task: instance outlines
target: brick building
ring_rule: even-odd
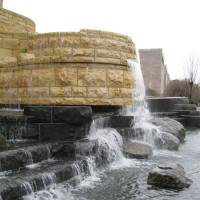
[[[164,94],[165,88],[169,81],[169,75],[167,71],[166,65],[164,63],[164,58],[162,49],[141,49],[139,50],[142,73],[144,78],[144,81],[146,88],[147,95],[154,96],[154,95],[159,96],[163,96]]]

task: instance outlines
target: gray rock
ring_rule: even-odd
[[[151,185],[163,188],[169,188],[178,189],[185,188],[189,187],[192,183],[192,180],[189,179],[185,177],[185,172],[183,167],[179,164],[169,164],[165,166],[159,165],[161,166],[158,166],[151,171],[148,176],[147,183]]]
[[[178,138],[171,134],[166,132],[162,132],[160,135],[160,137],[155,138],[154,142],[156,147],[161,149],[176,150],[179,148],[180,142]]]
[[[6,140],[4,136],[0,134],[0,149],[3,149],[7,147]]]
[[[126,155],[131,158],[145,159],[152,155],[152,146],[146,143],[140,142],[141,141],[132,140],[128,140],[123,143],[123,148],[125,155]]]
[[[186,135],[186,132],[182,124],[181,125],[178,121],[168,118],[152,118],[151,121],[151,123],[157,126],[161,129],[162,132],[166,132],[171,134],[178,138],[181,141],[179,142],[183,142]]]

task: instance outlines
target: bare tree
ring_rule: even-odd
[[[184,65],[183,65],[187,81],[188,79],[189,81],[189,95],[188,97],[191,102],[192,96],[193,94],[196,89],[197,88],[193,86],[195,85],[193,84],[198,83],[200,75],[199,72],[200,74],[200,60],[199,55],[195,53],[190,53],[192,54],[189,54],[185,61]]]

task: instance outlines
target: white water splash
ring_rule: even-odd
[[[137,62],[136,62],[132,60],[128,60],[128,64],[130,68],[130,73],[132,73],[132,76],[135,77],[135,85],[133,88],[133,100],[134,104],[130,106],[125,106],[123,110],[124,115],[134,116],[134,127],[132,127],[136,130],[140,130],[144,133],[143,136],[143,141],[147,142],[153,146],[155,146],[154,143],[155,137],[159,137],[160,132],[158,128],[151,123],[149,122],[151,118],[151,116],[147,105],[146,98],[146,94],[144,82],[139,58],[139,53],[137,53]]]

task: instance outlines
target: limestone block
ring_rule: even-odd
[[[40,86],[45,87],[54,86],[55,84],[55,75],[53,71],[54,70],[48,69],[42,69],[38,70],[36,69],[32,71],[32,86],[35,87]]]
[[[20,47],[18,48],[23,49],[27,49],[28,47],[28,41],[26,40],[20,40]]]
[[[25,49],[19,49],[17,50],[12,50],[12,55],[13,57],[17,57],[20,53],[26,53],[28,51]]]
[[[121,60],[126,60],[130,59],[135,60],[134,55],[134,54],[123,52],[121,52]]]
[[[85,48],[90,47],[90,40],[92,40],[88,37],[81,37],[81,47],[87,47]]]
[[[51,48],[45,48],[41,50],[41,54],[38,56],[53,56],[54,54],[54,50]]]
[[[124,101],[123,98],[115,98],[111,99],[111,105],[124,105]]]
[[[56,69],[56,86],[77,86],[77,68],[75,67],[62,67],[64,68],[60,68]]]
[[[133,98],[124,98],[123,101],[123,105],[133,105],[134,103],[134,102]]]
[[[109,39],[106,39],[106,49],[115,50],[116,51],[120,51],[121,49],[118,41]]]
[[[40,98],[45,97],[49,97],[49,88],[47,87],[28,87],[27,90],[27,97],[36,97]]]
[[[13,50],[9,49],[0,48],[0,55],[3,56],[8,56],[12,57],[12,51]]]
[[[75,56],[94,56],[94,50],[93,49],[79,48],[77,49],[73,49],[72,51],[72,55]]]
[[[89,68],[79,68],[78,71],[78,86],[106,86],[106,71],[105,69],[93,68],[87,67]]]
[[[50,96],[55,97],[63,97],[68,96],[66,97],[71,97],[71,87],[51,87],[50,90]]]
[[[91,37],[99,37],[99,30],[95,30],[89,29],[87,31],[87,35]]]
[[[31,70],[22,70],[20,76],[18,75],[19,76],[15,79],[17,82],[18,87],[26,87],[30,86],[30,88],[32,84],[31,81],[32,80],[31,77],[32,79],[31,74]],[[15,76],[17,76],[16,74]]]
[[[0,38],[0,48],[4,47],[3,46],[3,40],[4,39]]]
[[[23,98],[27,96],[27,88],[18,88],[18,96],[19,98]]]
[[[62,105],[86,105],[86,99],[84,98],[64,98],[64,100],[59,103]]]
[[[3,41],[3,48],[8,49],[19,49],[20,45],[19,39],[12,39],[4,38]]]
[[[32,45],[33,45],[33,48],[41,49],[49,47],[48,46],[48,38],[40,38],[42,39],[38,39],[35,41],[34,42]]]
[[[129,87],[133,88],[135,85],[135,80],[131,72],[132,71],[124,71],[124,85],[123,83],[124,87]]]
[[[0,56],[0,67],[12,66],[16,65],[17,59],[13,57],[4,56]]]
[[[18,97],[18,89],[16,88],[10,88],[7,90],[6,97],[7,98],[14,98]]]
[[[10,72],[10,74],[11,79],[10,80],[10,84],[9,82],[10,86],[11,87],[20,87],[21,79],[22,75],[21,77],[21,72],[18,68],[18,71],[17,69]]]
[[[122,87],[123,85],[123,70],[112,69],[108,69],[108,73],[107,75],[108,81],[108,85],[114,87]]]
[[[120,64],[120,59],[110,58],[104,58],[100,57],[102,58],[96,57],[95,58],[95,62],[99,63],[103,63],[116,64]]]
[[[108,88],[96,87],[88,87],[87,96],[87,97],[91,98],[89,97],[96,98],[104,98],[108,97]]]
[[[72,56],[52,56],[51,58],[51,62],[65,63],[72,62],[71,57]]]
[[[96,50],[95,51],[95,56],[98,57],[103,57],[110,58],[108,57],[113,58],[120,58],[120,52],[118,51],[110,51],[102,49],[98,49]]]
[[[87,91],[86,87],[72,87],[72,97],[86,97],[86,89]]]
[[[54,55],[67,56],[71,56],[72,52],[71,48],[55,48],[54,51]]]
[[[123,97],[126,98],[132,98],[133,96],[133,88],[129,89],[130,88],[122,88]]]
[[[94,62],[94,57],[78,56],[77,57],[73,57],[71,61],[74,62]]]
[[[86,105],[112,105],[112,99],[100,98],[101,99],[97,98],[87,98],[86,101]]]
[[[109,88],[109,96],[112,98],[120,98],[121,96],[121,99],[124,95],[122,88]]]
[[[60,47],[59,42],[57,37],[50,37],[49,40],[49,46],[52,47]]]
[[[113,38],[113,33],[112,32],[104,31],[99,31],[99,33],[100,37],[105,38]]]
[[[80,37],[62,37],[64,38],[59,38],[59,41],[60,47],[79,47],[80,45]]]
[[[29,33],[13,33],[12,36],[13,40],[14,39],[26,40],[27,42],[28,34]]]
[[[36,58],[35,57],[35,55],[34,54],[26,53],[20,53],[17,58],[19,62],[20,61]]]

